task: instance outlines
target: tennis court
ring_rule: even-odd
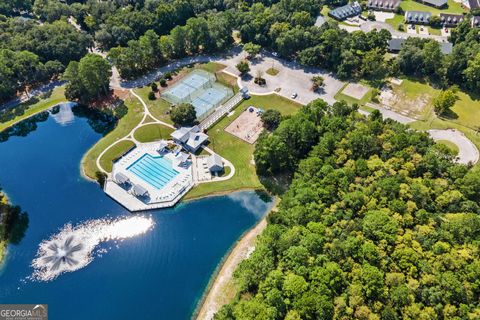
[[[173,104],[190,103],[194,106],[199,119],[207,115],[209,111],[219,106],[229,98],[233,96],[233,90],[220,84],[216,83],[216,79],[214,74],[201,70],[194,70],[184,78],[162,94],[162,98]]]

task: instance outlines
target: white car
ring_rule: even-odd
[[[298,95],[296,92],[292,94],[291,97],[292,99],[296,99]]]

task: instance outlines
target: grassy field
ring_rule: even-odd
[[[155,141],[161,139],[167,139],[170,137],[170,133],[174,130],[161,124],[148,124],[137,129],[134,134],[134,138],[139,141],[144,143],[149,142]]]
[[[112,171],[113,161],[114,160],[118,158],[135,145],[132,141],[128,140],[122,140],[124,141],[120,141],[107,150],[104,155],[100,158],[100,163],[103,169],[104,168],[106,171],[110,172]]]
[[[161,98],[157,98],[156,100],[148,100],[148,94],[151,90],[149,86],[144,87],[135,89],[135,93],[136,93],[143,99],[147,106],[151,114],[157,119],[165,122],[171,124],[173,124],[170,118],[170,115],[166,112],[168,112],[171,106],[169,102]]]
[[[0,124],[0,132],[21,121],[31,116],[44,111],[60,103],[68,101],[67,100],[64,95],[64,86],[58,87],[53,90],[48,98],[40,100],[40,101],[28,107],[23,114],[18,116],[11,120]],[[18,107],[21,108],[26,104],[23,104]]]
[[[111,144],[128,134],[141,120],[143,116],[143,108],[139,100],[134,97],[129,97],[125,100],[125,104],[128,108],[128,112],[119,122],[114,130],[113,130],[100,140],[89,150],[87,152],[82,159],[81,163],[85,175],[91,178],[95,178],[95,173],[99,170],[96,164],[96,160],[102,151]],[[109,157],[106,156],[102,157],[102,163],[106,165],[112,161],[115,157],[116,152],[112,151]],[[116,151],[120,153],[120,150]]]
[[[273,94],[266,96],[253,96],[248,100],[244,101],[234,110],[234,114],[229,117],[225,117],[208,131],[210,138],[210,143],[209,147],[222,156],[232,162],[236,170],[236,174],[231,179],[220,182],[200,184],[196,186],[186,195],[185,199],[190,199],[218,193],[223,193],[243,189],[252,189],[263,188],[256,174],[253,158],[254,145],[249,144],[238,138],[224,131],[224,128],[237,118],[247,107],[251,105],[265,109],[274,109],[279,111],[284,115],[289,115],[293,114],[299,110],[301,105],[285,98]]]
[[[337,101],[343,100],[350,104],[356,103],[360,106],[364,105],[368,102],[371,101],[372,95],[372,91],[371,87],[370,90],[359,100],[344,94],[343,95],[343,91],[348,84],[347,82],[341,89],[340,89],[334,97]]]

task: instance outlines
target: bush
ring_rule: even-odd
[[[95,173],[96,179],[97,181],[102,188],[104,187],[105,182],[107,178],[107,174],[106,174],[102,172],[98,171]]]
[[[154,81],[150,86],[152,91],[155,92],[159,91],[158,90],[158,86]]]
[[[250,71],[249,63],[246,61],[240,61],[236,66],[236,67],[241,74],[242,76]]]
[[[164,74],[164,78],[168,80],[172,80],[172,74],[171,72],[167,72]]]
[[[148,94],[148,99],[151,100],[156,100],[156,97],[154,92],[152,91],[151,90]]]
[[[276,129],[279,125],[281,121],[282,117],[280,112],[276,110],[272,109],[270,109],[265,112],[264,112],[261,117],[262,121],[263,121],[263,125],[267,130],[272,131]]]
[[[404,30],[405,32],[405,28],[403,24],[399,24],[398,26],[398,30],[403,32]]]
[[[165,79],[163,77],[159,82],[162,87],[166,87],[167,85],[167,83]]]

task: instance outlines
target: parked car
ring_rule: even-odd
[[[292,99],[296,99],[298,95],[295,91],[291,96]]]

